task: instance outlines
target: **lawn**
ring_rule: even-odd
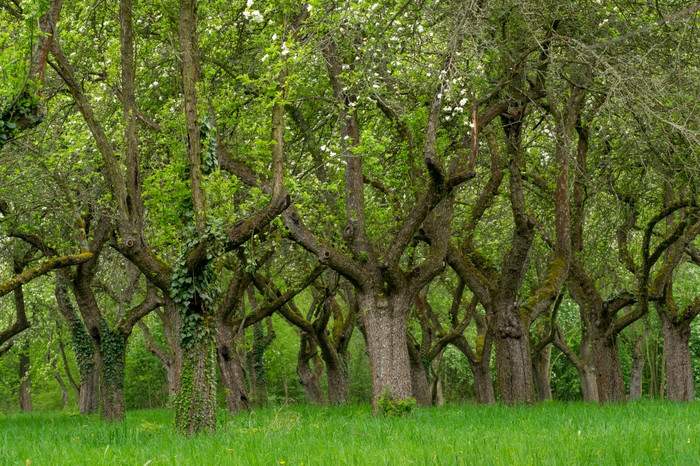
[[[511,408],[504,407],[454,406],[416,410],[411,418],[373,418],[367,406],[328,408],[301,406],[261,409],[235,416],[219,412],[217,434],[184,439],[173,430],[171,411],[159,410],[129,412],[124,423],[103,423],[98,418],[59,413],[46,413],[0,415],[0,465],[114,464],[123,465],[212,465],[216,464],[267,465],[315,465],[360,464],[364,465],[437,464],[700,464],[700,405],[656,402],[641,402],[624,405],[598,405],[549,403]]]

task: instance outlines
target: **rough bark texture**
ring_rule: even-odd
[[[419,348],[418,348],[409,342],[408,347],[411,373],[412,395],[420,406],[432,406],[432,394],[431,385],[428,380],[428,376],[425,364]]]
[[[233,330],[227,325],[222,324],[217,326],[217,360],[221,375],[221,381],[225,391],[227,408],[230,413],[235,413],[249,409],[249,401],[243,369],[239,355],[235,345],[235,341]]]
[[[474,389],[477,404],[494,404],[496,401],[493,381],[490,371],[490,367],[492,344],[492,339],[484,334],[482,334],[477,337],[476,351],[472,350],[464,336],[457,337],[453,342],[454,346],[463,353],[466,357],[474,378]]]
[[[22,346],[19,353],[19,376],[20,380],[19,393],[18,392],[20,408],[22,412],[32,412],[31,387],[30,360],[28,351],[29,345],[25,342]]]
[[[175,407],[176,425],[181,432],[188,436],[199,432],[208,431],[213,432],[215,428],[216,390],[215,345],[212,338],[200,338],[189,350],[185,352],[181,380],[180,389],[174,403]]]
[[[691,401],[695,399],[694,385],[689,344],[690,332],[690,321],[685,321],[675,324],[667,318],[662,318],[662,330],[664,341],[664,354],[666,369],[666,396],[668,400],[675,401]]]
[[[537,391],[537,397],[539,401],[545,401],[552,400],[552,394],[550,380],[551,345],[548,345],[543,349],[534,353],[533,358],[533,368],[536,391]]]
[[[626,398],[626,394],[622,371],[619,356],[618,346],[616,337],[610,337],[600,336],[593,341],[593,358],[596,369],[597,377],[597,385],[600,402],[624,402]]]
[[[644,338],[642,334],[635,339],[632,357],[632,367],[630,373],[629,396],[629,400],[637,400],[642,398],[642,391],[643,371],[645,363],[645,358],[642,349],[642,345]]]
[[[79,411],[81,415],[85,415],[98,413],[99,409],[100,396],[99,395],[99,372],[96,360],[91,370],[81,374],[81,378],[79,398]]]
[[[524,333],[519,336],[512,336],[504,335],[495,338],[495,352],[497,364],[497,382],[501,401],[506,404],[529,403],[534,402],[534,388],[531,368],[532,364],[530,354],[529,338]]]
[[[323,372],[323,365],[320,358],[317,353],[316,346],[308,335],[301,335],[296,370],[301,385],[303,386],[307,400],[310,404],[319,405],[324,405],[324,396],[321,387],[321,376]]]
[[[406,333],[409,302],[401,297],[382,297],[359,293],[358,299],[360,306],[360,312],[365,313],[367,340],[371,374],[373,399],[375,403],[380,396],[385,393],[391,394],[395,399],[407,399],[412,396],[410,363],[407,346]]]

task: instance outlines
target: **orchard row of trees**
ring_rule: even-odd
[[[217,0],[67,2],[2,0],[0,44],[0,213],[3,268],[2,299],[0,354],[7,352],[28,327],[47,324],[27,318],[23,287],[39,276],[32,301],[46,304],[45,322],[60,317],[69,334],[77,369],[81,413],[100,411],[105,419],[123,419],[125,356],[130,336],[138,326],[165,370],[178,426],[186,434],[214,428],[217,380],[224,386],[229,411],[244,410],[265,389],[264,351],[275,335],[270,316],[278,312],[299,334],[297,374],[310,402],[323,403],[322,376],[327,380],[327,402],[344,404],[349,398],[348,348],[354,331],[367,343],[373,401],[384,395],[431,404],[440,358],[449,344],[466,355],[478,402],[511,404],[551,398],[550,375],[553,346],[577,368],[584,401],[623,401],[626,395],[618,344],[631,325],[656,312],[663,337],[667,397],[676,400],[695,399],[689,341],[691,323],[700,311],[698,174],[699,164],[697,5],[686,1],[499,0],[445,1],[273,1],[221,2]],[[576,324],[561,318],[560,308],[577,308]],[[641,388],[638,369],[630,383]]]

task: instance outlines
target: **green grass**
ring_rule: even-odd
[[[234,465],[323,465],[350,464],[373,465],[424,464],[641,464],[700,464],[700,405],[656,402],[606,406],[550,403],[512,408],[502,407],[457,406],[416,410],[412,418],[372,418],[369,407],[318,408],[302,406],[256,410],[252,413],[232,416],[219,412],[217,434],[184,439],[173,430],[171,411],[130,411],[124,424],[103,423],[97,418],[58,413],[19,414],[0,417],[0,465],[42,465],[79,464],[158,465],[162,464],[201,465],[229,464]]]

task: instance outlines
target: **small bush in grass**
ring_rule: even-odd
[[[414,398],[410,397],[406,399],[395,399],[390,391],[386,391],[380,395],[377,401],[378,413],[386,417],[394,416],[403,417],[412,415],[414,409],[417,401]]]

